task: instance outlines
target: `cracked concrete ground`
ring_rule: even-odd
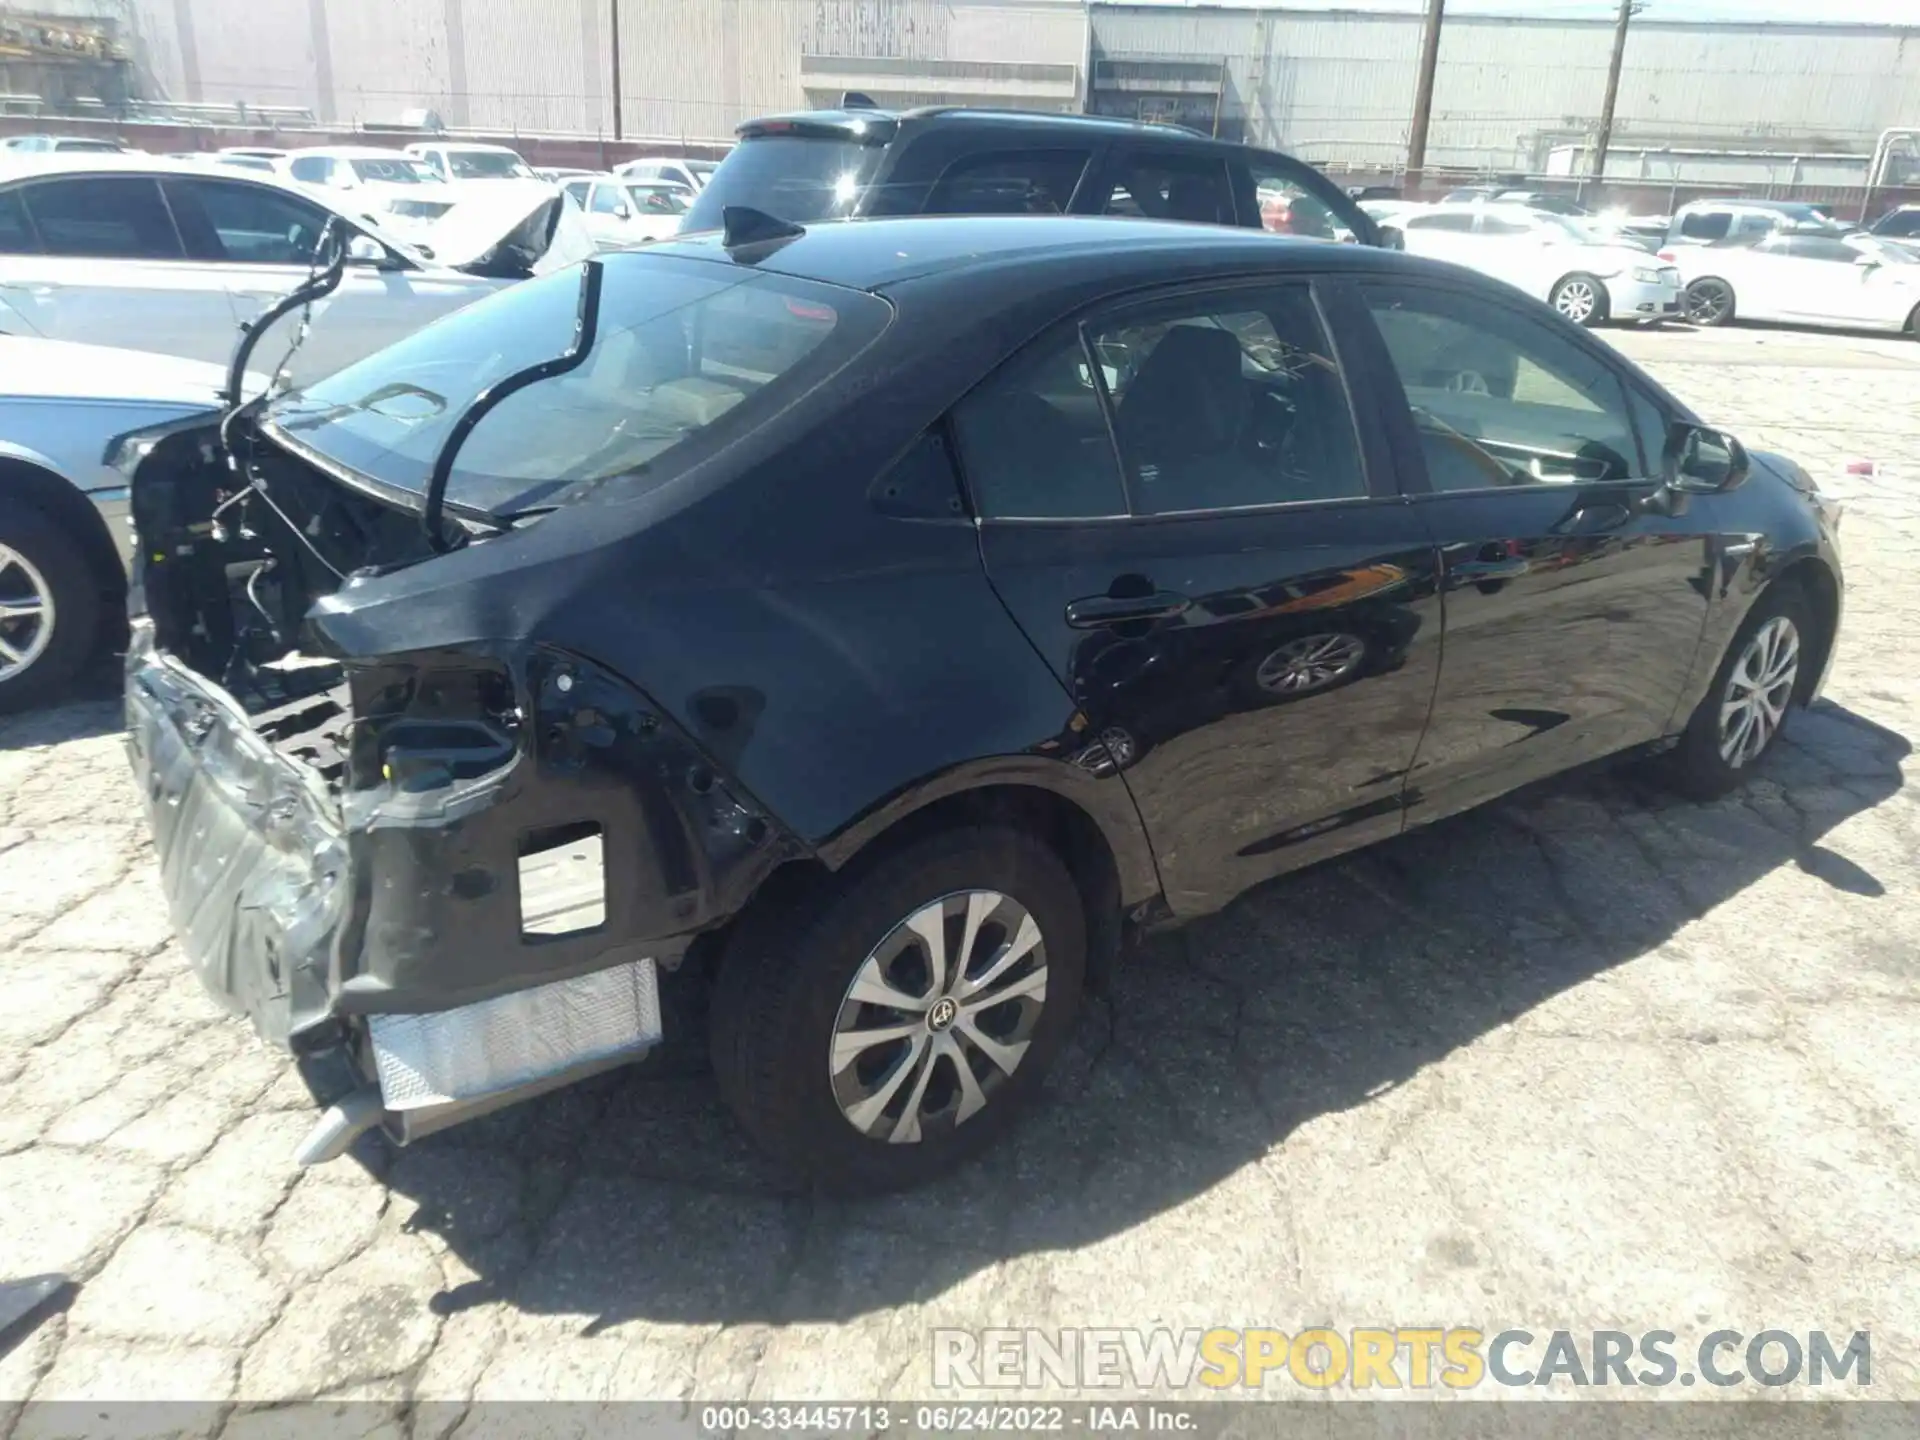
[[[1920,878],[1910,736],[1920,732],[1920,345],[1745,330],[1612,336],[1712,420],[1799,458],[1847,501],[1848,618],[1830,691],[1743,795],[1711,806],[1680,804],[1621,772],[1571,777],[1246,896],[1220,916],[1153,941],[1089,1010],[1042,1111],[986,1161],[928,1192],[851,1205],[781,1194],[724,1116],[708,1079],[611,1075],[418,1145],[300,1174],[288,1159],[312,1112],[289,1070],[206,1000],[170,941],[109,698],[0,724],[0,1277],[63,1269],[82,1282],[73,1303],[0,1358],[0,1430],[36,1431],[26,1398],[194,1400],[204,1428],[245,1429],[230,1403],[319,1396],[377,1399],[929,1396],[934,1326],[1479,1325],[1487,1329],[1871,1330],[1874,1394],[1920,1399]],[[1872,477],[1841,475],[1855,456],[1877,462]]]

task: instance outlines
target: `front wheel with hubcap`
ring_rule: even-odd
[[[1795,583],[1776,583],[1755,604],[1727,652],[1710,689],[1695,712],[1669,760],[1673,777],[1680,788],[1700,799],[1724,795],[1746,780],[1776,743],[1797,693],[1811,631],[1803,595]]]
[[[58,697],[94,654],[100,637],[103,611],[100,582],[80,547],[53,521],[36,509],[9,504],[0,506],[0,711],[14,711]]]
[[[1722,279],[1709,277],[1696,280],[1687,286],[1683,298],[1683,308],[1688,322],[1705,327],[1721,326],[1731,321],[1735,312],[1735,297],[1731,286]]]
[[[1556,284],[1549,297],[1550,305],[1565,317],[1583,326],[1597,325],[1607,317],[1607,295],[1603,283],[1595,277],[1584,273],[1577,273],[1565,277]]]
[[[1085,918],[1074,882],[1058,855],[1035,837],[997,824],[934,833],[833,882],[807,900],[747,918],[723,960],[711,999],[713,1060],[721,1092],[748,1133],[784,1167],[807,1180],[844,1194],[901,1188],[933,1178],[991,1143],[1029,1102],[1068,1034],[1077,1008],[1085,967]]]

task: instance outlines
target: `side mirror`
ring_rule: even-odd
[[[621,202],[613,212],[616,218],[623,220],[632,218],[633,213],[632,209],[627,203]]]
[[[1716,493],[1733,489],[1745,482],[1750,470],[1749,457],[1743,445],[1729,433],[1677,421],[1671,428],[1663,456],[1663,478],[1666,488],[1679,493]]]
[[[348,241],[347,260],[350,265],[384,270],[400,268],[401,263],[381,242],[366,234],[357,234]]]

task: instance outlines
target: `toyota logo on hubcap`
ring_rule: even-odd
[[[950,997],[942,997],[931,1006],[927,1014],[927,1022],[929,1030],[936,1033],[946,1030],[953,1024],[958,1014],[958,1004]]]

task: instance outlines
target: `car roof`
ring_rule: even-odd
[[[1046,259],[1099,259],[1120,284],[1132,279],[1148,285],[1165,272],[1167,260],[1202,255],[1218,260],[1223,272],[1236,269],[1317,271],[1390,266],[1409,257],[1379,248],[1273,234],[1253,228],[1115,217],[964,215],[833,221],[814,225],[790,241],[736,258],[726,251],[720,232],[706,231],[657,242],[631,254],[671,255],[737,264],[854,289],[874,291],[938,275],[985,274],[1011,261]]]
[[[0,180],[10,181],[73,174],[148,174],[157,176],[189,174],[205,179],[207,166],[199,159],[187,160],[135,151],[115,152],[20,152],[0,151]],[[278,180],[261,172],[248,172],[261,177],[255,183],[279,184]]]
[[[507,146],[489,143],[448,140],[434,140],[436,141],[417,142],[407,147],[409,151],[423,149],[458,150],[518,155],[517,151]]]
[[[381,147],[341,145],[321,145],[296,148],[285,151],[285,158],[290,160],[305,157],[316,157],[344,159],[414,159],[406,150]]]
[[[1738,197],[1740,198],[1710,198],[1688,202],[1680,208],[1684,211],[1708,209],[1752,210],[1779,213],[1809,212],[1823,208],[1813,202],[1798,202]]]
[[[1019,130],[1059,131],[1119,135],[1150,135],[1177,143],[1222,146],[1231,144],[1186,127],[1104,116],[974,107],[932,106],[907,109],[827,109],[766,115],[744,122],[735,132],[744,138],[755,135],[760,127],[799,123],[815,129],[856,131],[876,121],[892,123],[914,121],[918,129],[932,126]]]

